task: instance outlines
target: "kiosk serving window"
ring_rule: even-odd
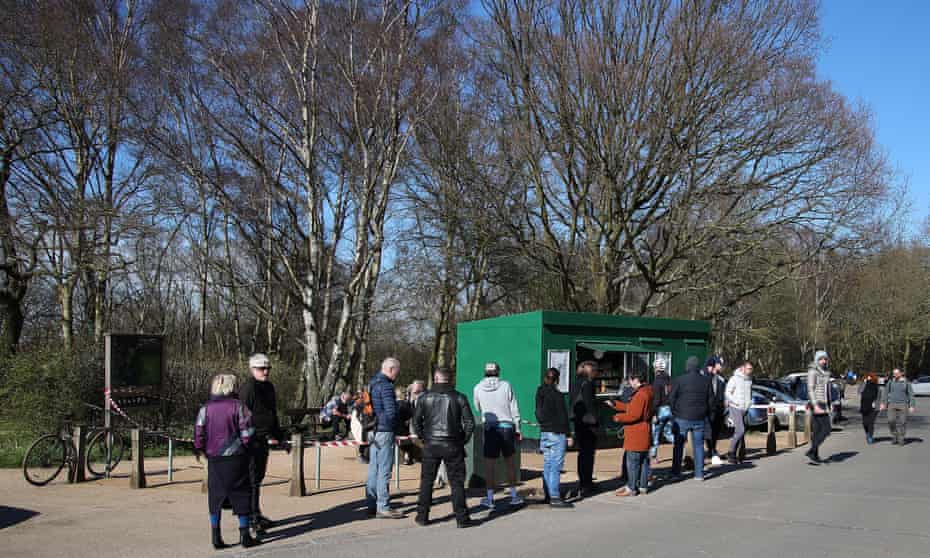
[[[616,396],[620,394],[624,385],[632,374],[636,373],[645,374],[651,380],[653,376],[652,365],[656,358],[660,357],[666,360],[668,370],[670,370],[671,353],[665,352],[654,352],[639,346],[628,344],[584,342],[577,345],[576,349],[577,363],[589,360],[597,363],[599,373],[595,385],[596,394],[600,396]]]

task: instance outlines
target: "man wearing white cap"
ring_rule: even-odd
[[[673,418],[669,404],[668,397],[671,387],[670,377],[666,370],[668,363],[661,357],[657,357],[653,364],[655,373],[652,386],[653,394],[653,407],[655,411],[655,426],[652,431],[652,446],[649,451],[653,464],[657,464],[657,454],[661,439],[665,434],[667,428],[671,436],[671,424]]]
[[[270,360],[265,354],[257,353],[250,357],[249,362],[251,377],[244,382],[239,394],[242,402],[251,411],[255,433],[251,441],[249,450],[250,458],[250,474],[252,485],[252,494],[253,526],[258,534],[271,525],[272,521],[260,513],[260,488],[266,472],[269,455],[269,444],[277,445],[282,436],[277,413],[275,388],[269,380],[270,368]]]
[[[495,466],[498,458],[503,456],[510,481],[510,506],[517,506],[524,503],[516,491],[516,471],[514,467],[513,456],[516,449],[516,443],[520,438],[520,414],[517,402],[511,386],[508,382],[500,379],[500,366],[494,362],[488,362],[485,366],[485,378],[474,387],[473,400],[483,427],[483,451],[487,497],[481,500],[481,505],[490,511],[494,511]]]

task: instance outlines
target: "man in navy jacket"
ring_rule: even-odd
[[[400,371],[400,362],[395,358],[389,357],[382,362],[381,371],[374,376],[369,386],[369,392],[377,423],[375,431],[369,434],[370,453],[366,493],[367,512],[369,516],[396,519],[404,516],[389,507],[389,484],[393,465],[395,438],[395,425],[397,414],[397,402],[393,385]]]

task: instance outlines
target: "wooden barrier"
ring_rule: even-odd
[[[141,429],[131,429],[131,445],[133,457],[130,479],[130,488],[135,489],[142,489],[146,487],[146,483],[144,465],[144,454],[143,450],[144,444],[144,431]]]
[[[291,449],[292,465],[291,476],[289,484],[289,496],[294,497],[302,497],[306,495],[306,488],[304,478],[304,459],[303,436],[302,432],[295,432],[291,438]]]
[[[811,440],[812,426],[812,414],[810,409],[806,409],[804,422],[805,442],[809,444]]]
[[[769,408],[767,411],[767,436],[766,451],[767,455],[771,456],[777,454],[777,445],[775,429],[775,419],[774,408]]]

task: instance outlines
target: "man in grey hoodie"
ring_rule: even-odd
[[[916,401],[911,384],[907,380],[900,368],[895,368],[892,373],[892,379],[887,383],[880,409],[888,411],[888,422],[894,445],[904,445],[908,413],[915,413]]]
[[[822,462],[819,453],[819,449],[832,430],[830,414],[831,405],[830,398],[830,387],[829,356],[827,352],[822,350],[815,353],[814,361],[808,367],[807,380],[810,409],[812,413],[812,428],[811,447],[805,455],[814,463],[818,464]]]
[[[481,505],[489,510],[494,511],[495,469],[497,458],[504,458],[510,485],[510,506],[517,506],[524,503],[516,491],[517,479],[514,467],[513,456],[516,450],[516,442],[521,439],[519,408],[511,386],[508,382],[500,379],[500,366],[495,362],[488,362],[485,366],[485,378],[474,387],[473,400],[483,427],[483,451],[487,497],[481,500]]]

